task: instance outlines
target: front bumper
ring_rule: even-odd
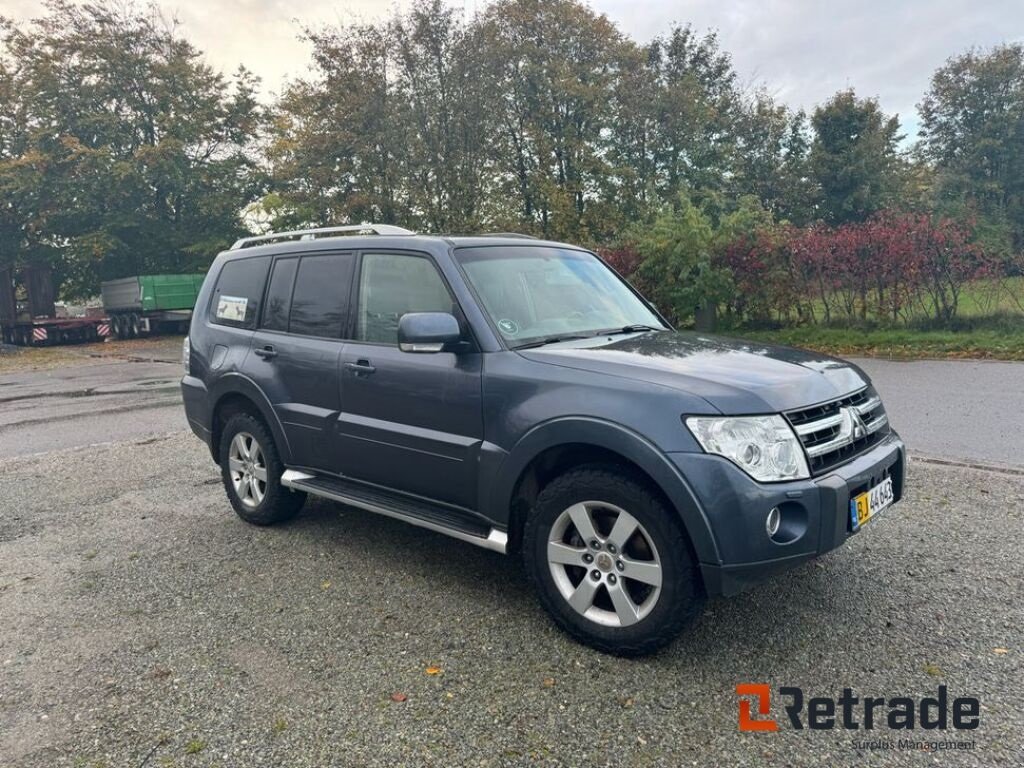
[[[766,484],[756,482],[728,460],[708,454],[669,454],[681,474],[689,481],[711,527],[721,560],[717,563],[700,563],[707,593],[714,595],[731,595],[767,578],[838,547],[854,534],[850,529],[850,498],[892,476],[895,501],[902,499],[905,473],[905,446],[894,430],[870,450],[822,476],[802,481]],[[788,540],[781,543],[769,537],[765,529],[765,517],[772,507],[781,507]],[[891,507],[881,515],[891,514]]]

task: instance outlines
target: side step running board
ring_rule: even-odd
[[[397,494],[332,477],[321,476],[295,470],[286,470],[281,477],[281,484],[290,488],[387,516],[504,554],[507,549],[507,533],[455,511],[440,506],[414,500]]]

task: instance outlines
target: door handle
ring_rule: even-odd
[[[362,376],[369,375],[375,372],[376,368],[367,361],[369,360],[361,359],[355,362],[346,362],[344,365],[345,369],[351,371],[357,376]]]
[[[253,350],[254,354],[264,359],[269,359],[277,356],[278,352],[271,345],[267,345],[261,348],[257,348]]]

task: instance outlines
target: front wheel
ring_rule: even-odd
[[[628,657],[648,654],[666,645],[701,614],[705,598],[704,588],[684,531],[677,517],[648,486],[616,467],[592,466],[575,469],[555,479],[542,490],[525,524],[523,549],[526,568],[538,591],[541,601],[559,626],[576,639],[599,650]]]
[[[225,426],[220,441],[220,462],[224,487],[232,507],[243,520],[258,525],[268,525],[294,518],[304,503],[307,494],[291,490],[281,485],[280,478],[285,468],[279,457],[272,435],[262,421],[246,413],[240,413],[231,417]]]

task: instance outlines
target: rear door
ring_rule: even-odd
[[[337,472],[330,459],[331,434],[340,406],[338,377],[342,330],[347,325],[349,300],[356,258],[351,251],[277,257],[272,268],[260,324],[253,337],[249,371],[269,399],[284,429],[292,455],[291,465]]]
[[[207,374],[215,378],[226,374],[245,370],[249,360],[252,336],[259,317],[260,306],[271,262],[271,256],[232,258],[224,264],[216,278],[216,284],[212,292],[207,316],[209,333],[203,333],[203,342],[194,348],[203,358]]]
[[[357,479],[471,509],[476,507],[477,459],[483,435],[481,395],[481,354],[473,348],[463,352],[415,353],[402,352],[397,345],[398,320],[407,312],[438,311],[462,314],[431,258],[419,254],[365,252],[361,257],[350,338],[342,353],[341,412],[338,421],[338,458],[342,473]]]

